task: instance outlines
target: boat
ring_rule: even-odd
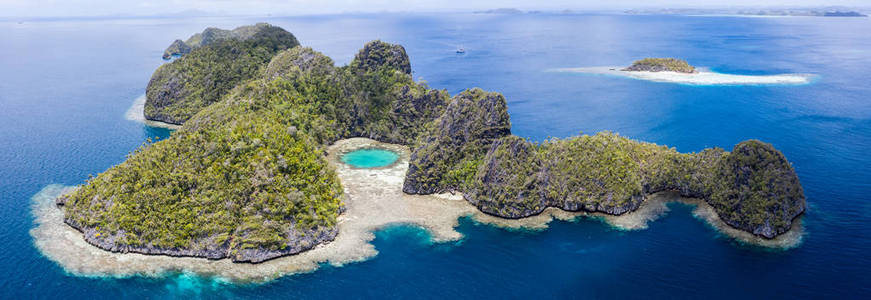
[[[457,48],[456,53],[461,54],[465,53],[466,52],[464,48],[461,46]]]

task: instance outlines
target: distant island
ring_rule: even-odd
[[[750,16],[802,16],[825,17],[866,17],[868,16],[854,8],[833,6],[834,7],[794,7],[772,8],[757,8],[753,7],[741,8],[726,8],[722,9],[712,8],[674,8],[652,9],[634,9],[623,11],[627,14],[648,14],[679,15],[727,15]]]
[[[696,73],[695,67],[692,66],[684,60],[673,58],[645,58],[636,61],[629,67],[622,69],[624,71],[637,71],[660,72],[666,71],[684,73]]]
[[[521,14],[525,13],[521,10],[514,8],[499,8],[495,9],[491,9],[487,10],[475,11],[472,13],[481,14]]]
[[[676,58],[646,58],[634,61],[629,67],[612,67],[608,66],[598,67],[580,67],[551,69],[547,71],[566,73],[578,73],[600,75],[617,76],[650,81],[695,85],[745,85],[776,84],[797,85],[811,83],[815,76],[810,74],[747,75],[718,73],[703,68],[699,69],[684,60]]]
[[[823,16],[828,17],[867,17],[867,15],[854,11],[843,11],[845,12],[840,11],[837,11],[833,12],[825,12]]]
[[[270,25],[265,23],[260,23],[250,26],[242,26],[232,30],[225,30],[211,27],[206,29],[201,33],[195,34],[185,41],[179,39],[174,41],[164,52],[162,58],[168,60],[174,57],[179,57],[188,53],[197,48],[215,43],[221,42],[227,40],[237,40],[242,41],[254,38],[259,34],[263,34],[265,29],[269,29]]]
[[[398,221],[438,219],[443,213],[447,221],[429,227],[450,226],[467,205],[496,219],[522,219],[540,215],[551,209],[616,216],[632,214],[663,192],[699,199],[699,205],[709,206],[715,219],[733,229],[767,240],[788,233],[807,206],[801,184],[789,160],[770,144],[755,140],[740,142],[730,152],[716,147],[696,153],[679,153],[673,148],[637,141],[609,132],[536,142],[513,135],[504,95],[475,88],[453,95],[412,80],[409,58],[403,46],[377,41],[368,42],[348,65],[336,67],[329,57],[300,45],[291,33],[272,25],[260,24],[226,32],[245,32],[244,36],[203,43],[157,69],[148,85],[146,118],[183,125],[167,139],[143,145],[124,161],[57,198],[56,204],[63,209],[63,222],[80,231],[89,244],[113,252],[196,257],[256,263],[301,253],[332,243],[347,245],[345,239],[365,240],[365,226],[351,235],[342,221],[343,214],[379,216],[383,214],[350,203],[389,194],[425,205],[431,201],[442,203],[427,210],[392,211]],[[391,148],[404,156],[402,165],[385,170],[396,190],[379,190],[391,184],[374,184],[358,192],[358,186],[379,178],[360,175],[349,180],[347,167],[336,167],[335,146]],[[692,73],[695,68],[679,59],[642,59],[627,69]],[[424,195],[461,194],[453,203]]]

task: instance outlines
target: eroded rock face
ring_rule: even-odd
[[[542,181],[548,179],[542,171],[542,163],[538,155],[537,145],[517,136],[507,136],[494,142],[476,173],[475,178],[475,183],[464,195],[465,199],[482,211],[488,214],[509,218],[520,218],[541,213],[545,208],[551,205],[542,193],[541,187]]]
[[[538,214],[548,207],[556,207],[568,211],[600,212],[615,215],[633,211],[639,207],[644,198],[638,162],[629,155],[621,154],[622,149],[634,143],[617,135],[600,134],[595,136],[584,136],[561,140],[553,140],[537,145],[515,136],[508,136],[495,142],[478,169],[470,190],[464,195],[466,199],[488,214],[509,218],[521,218]]]
[[[504,96],[498,93],[488,92],[477,89],[467,90],[454,97],[440,117],[433,122],[432,128],[412,154],[409,168],[402,191],[413,194],[427,194],[460,189],[460,185],[475,174],[478,164],[495,140],[510,135],[510,121]]]
[[[386,43],[381,41],[373,41],[366,44],[361,51],[357,55],[350,65],[352,69],[358,72],[369,72],[374,71],[385,66],[398,70],[406,74],[411,74],[411,67],[409,59],[403,46],[399,45]]]
[[[726,158],[720,161],[713,192],[707,200],[726,223],[734,227],[768,238],[772,238],[789,230],[794,219],[806,210],[806,202],[802,187],[794,170],[782,153],[769,144],[754,140],[739,143]]]

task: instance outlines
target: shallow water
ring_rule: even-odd
[[[369,148],[365,149],[360,149],[352,151],[341,156],[341,161],[354,167],[359,168],[369,168],[384,167],[392,164],[397,161],[399,155],[393,151],[375,148]]]
[[[868,103],[871,53],[871,21],[867,18],[764,18],[582,15],[412,15],[380,14],[283,18],[227,18],[114,20],[50,20],[0,23],[0,153],[0,217],[4,220],[0,248],[12,258],[0,262],[0,283],[2,298],[23,297],[107,298],[348,297],[527,297],[668,298],[672,296],[716,298],[861,298],[871,294],[866,274],[871,267],[871,227],[867,216],[871,186],[871,107]],[[811,206],[804,220],[806,234],[800,246],[783,252],[742,245],[722,236],[692,216],[692,207],[669,203],[671,211],[641,231],[618,231],[598,221],[554,222],[545,231],[504,230],[462,219],[458,229],[466,238],[456,243],[433,244],[420,228],[400,226],[377,232],[374,244],[380,254],[369,261],[339,267],[325,266],[313,273],[286,277],[263,285],[235,285],[187,274],[174,274],[164,278],[87,278],[72,276],[37,251],[28,232],[33,226],[29,199],[48,184],[75,185],[119,162],[148,137],[166,137],[170,131],[127,120],[124,115],[144,89],[167,44],[212,25],[225,28],[262,21],[272,22],[294,32],[302,43],[333,57],[339,64],[347,63],[367,40],[380,39],[406,45],[416,77],[453,93],[476,86],[506,94],[514,133],[536,140],[609,130],[637,139],[666,144],[686,153],[714,146],[728,148],[745,139],[756,138],[775,144],[794,164]],[[819,79],[810,84],[797,86],[693,86],[601,76],[581,76],[543,71],[556,68],[628,64],[644,56],[677,56],[720,73],[753,75],[815,74]],[[464,45],[466,54],[455,54],[456,45]]]

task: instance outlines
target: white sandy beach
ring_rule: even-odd
[[[145,119],[144,114],[144,108],[146,100],[146,95],[143,94],[135,99],[131,107],[126,111],[125,116],[127,120],[133,121],[145,124],[149,126],[154,127],[165,128],[175,130],[181,128],[181,125],[172,124],[163,122],[149,120]]]
[[[373,231],[395,223],[419,226],[428,230],[436,243],[461,239],[462,235],[454,229],[458,224],[458,218],[471,215],[476,221],[502,227],[538,229],[545,229],[553,219],[570,220],[583,216],[599,218],[619,229],[630,230],[647,228],[647,224],[668,212],[666,203],[678,201],[696,205],[695,215],[725,233],[742,241],[772,247],[793,247],[800,242],[802,234],[799,220],[790,232],[772,240],[765,240],[727,226],[718,219],[711,208],[704,201],[680,198],[674,193],[662,193],[653,195],[634,212],[618,216],[563,211],[555,208],[549,208],[539,215],[517,220],[504,219],[483,214],[458,195],[445,194],[426,196],[404,194],[401,189],[408,164],[410,152],[406,146],[387,144],[364,138],[354,138],[339,141],[329,147],[329,161],[336,169],[345,190],[346,211],[339,217],[339,234],[334,241],[299,254],[275,259],[258,264],[234,263],[228,259],[210,260],[199,258],[178,258],[160,255],[120,254],[105,251],[88,244],[79,232],[63,223],[63,211],[55,206],[54,199],[73,187],[58,185],[49,185],[33,197],[32,209],[36,226],[30,232],[36,246],[45,256],[61,265],[67,272],[82,276],[104,276],[123,277],[138,275],[157,277],[173,271],[193,273],[232,281],[263,282],[285,275],[316,270],[321,262],[338,266],[371,258],[379,253],[370,242],[374,239]],[[340,162],[339,157],[342,153],[367,147],[380,147],[400,152],[400,159],[391,166],[373,169],[356,169]]]
[[[717,73],[702,69],[695,73],[665,72],[629,71],[621,71],[622,67],[579,67],[577,68],[564,68],[548,70],[553,72],[574,73],[626,77],[635,79],[652,81],[684,84],[691,85],[798,85],[807,84],[811,82],[814,76],[809,74],[790,74],[768,75],[744,75]]]

